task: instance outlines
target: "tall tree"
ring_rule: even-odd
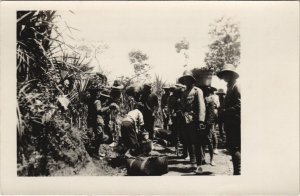
[[[240,38],[239,23],[235,22],[230,18],[223,17],[210,24],[209,36],[211,41],[208,46],[209,50],[206,54],[205,60],[206,66],[210,69],[214,70],[216,72],[223,68],[224,64],[232,64],[237,67],[240,63]]]
[[[148,58],[149,58],[147,54],[139,50],[131,50],[133,51],[129,52],[129,58],[130,62],[133,66],[135,75],[136,75],[135,80],[144,82],[144,81],[152,79],[148,71],[152,68],[151,67],[147,62]]]
[[[175,45],[176,51],[178,53],[182,53],[184,57],[185,61],[185,64],[183,65],[184,67],[188,66],[188,61],[189,57],[188,52],[190,43],[184,38],[179,42],[178,41]]]

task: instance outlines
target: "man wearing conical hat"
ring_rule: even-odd
[[[177,80],[182,84],[186,86],[185,92],[184,90],[181,100],[182,111],[184,118],[183,129],[184,131],[185,141],[187,145],[191,164],[192,168],[196,168],[197,165],[200,166],[203,164],[203,154],[201,145],[197,138],[198,133],[197,132],[205,130],[205,125],[204,125],[206,109],[202,90],[193,85],[197,82],[193,76],[191,71],[185,71],[182,76]]]
[[[225,98],[224,105],[221,112],[224,117],[224,128],[227,135],[227,145],[232,155],[232,159],[234,171],[233,174],[236,175],[240,175],[241,165],[241,121],[240,117],[241,109],[241,92],[239,84],[237,83],[237,79],[239,75],[236,71],[234,66],[230,64],[226,64],[221,71],[216,74],[221,79],[223,79],[227,84],[227,92]]]

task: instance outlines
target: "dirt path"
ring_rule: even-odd
[[[176,156],[175,149],[174,147],[166,148],[158,144],[154,144],[154,148],[152,153],[150,154],[157,155],[161,155],[163,154],[168,156],[169,173],[165,174],[167,176],[185,176],[196,175],[193,170],[193,169],[190,168],[190,164],[188,160],[181,159]],[[214,161],[216,164],[216,166],[212,166],[208,164],[202,166],[203,170],[203,175],[232,175],[233,170],[232,167],[231,156],[227,155],[225,150],[220,149],[218,155],[214,155]],[[209,162],[209,156],[207,152],[206,155],[206,161]]]
[[[127,174],[126,168],[122,161],[115,158],[115,154],[112,152],[108,152],[106,158],[99,160],[92,158],[86,167],[79,171],[78,175],[91,176],[89,175],[96,176],[126,176]],[[153,147],[154,148],[150,155],[167,155],[168,159],[169,171],[165,176],[190,176],[195,175],[194,170],[190,168],[190,165],[188,160],[181,159],[176,156],[175,149],[174,147],[165,147],[159,144],[154,144]],[[203,175],[232,175],[232,171],[233,171],[232,167],[231,156],[227,154],[225,150],[219,149],[219,154],[214,156],[214,160],[217,166],[212,166],[208,164],[202,166],[203,170]],[[209,156],[206,152],[206,161],[209,162]],[[105,146],[107,152],[108,150],[109,146]]]

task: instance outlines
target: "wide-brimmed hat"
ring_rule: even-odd
[[[222,89],[217,89],[219,90],[215,93],[218,94],[225,94],[224,90]]]
[[[103,90],[100,92],[100,96],[108,98],[110,98],[110,92],[107,90]]]
[[[186,86],[182,84],[177,83],[176,85],[175,83],[175,87],[178,88],[186,88]]]
[[[150,83],[146,83],[144,84],[143,85],[143,90],[147,90],[145,89],[150,90],[151,90],[152,86]]]
[[[196,83],[196,80],[193,75],[191,71],[189,70],[187,70],[183,72],[183,76],[182,76],[177,80],[181,83],[183,83],[183,78],[188,78],[194,82],[192,83]]]
[[[170,88],[170,85],[166,85],[162,87],[162,89],[167,90],[171,89]]]
[[[218,90],[214,87],[210,86],[208,88],[211,93],[213,93]]]
[[[233,75],[235,78],[236,80],[239,76],[239,75],[236,71],[236,69],[234,65],[230,64],[225,64],[222,70],[217,73],[217,76],[221,79],[222,79],[224,74],[229,72],[232,73],[233,73]]]
[[[173,92],[176,88],[176,86],[175,85],[171,85],[169,88],[169,90]]]
[[[113,83],[113,87],[112,85],[111,89],[116,91],[120,91],[124,89],[124,87],[121,82],[120,80],[115,80]]]

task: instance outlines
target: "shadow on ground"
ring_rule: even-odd
[[[214,173],[209,171],[204,171],[204,172],[196,174],[197,173],[189,174],[184,174],[181,176],[214,176]]]
[[[168,160],[168,164],[170,165],[177,164],[188,164],[189,162],[185,160],[178,160],[172,159],[174,160],[170,159],[172,160]]]
[[[177,172],[182,173],[190,173],[194,171],[194,169],[189,167],[179,168],[181,167],[169,167],[169,171]]]

